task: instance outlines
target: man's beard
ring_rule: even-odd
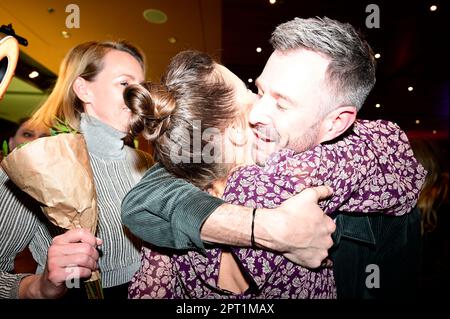
[[[268,158],[273,154],[280,150],[280,149],[287,148],[299,153],[303,152],[312,148],[319,143],[318,139],[320,128],[321,121],[319,120],[304,131],[302,135],[292,140],[287,140],[284,144],[280,138],[273,141],[267,143],[263,142],[258,138],[255,139],[254,144],[252,148],[252,153],[253,159],[258,166],[263,166]]]
[[[318,139],[320,128],[321,121],[317,121],[316,123],[311,126],[299,137],[292,141],[288,142],[287,147],[287,148],[291,149],[297,153],[300,153],[308,150],[319,144]]]

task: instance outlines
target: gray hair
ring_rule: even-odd
[[[289,50],[305,49],[321,53],[331,60],[326,73],[328,86],[331,91],[329,102],[338,100],[341,105],[353,105],[359,110],[362,106],[369,93],[375,84],[375,70],[376,66],[373,52],[369,45],[357,31],[350,24],[341,22],[324,17],[325,18],[312,18],[306,19],[296,18],[278,26],[273,33],[270,42],[275,50],[283,52]],[[330,110],[331,104],[327,109]]]

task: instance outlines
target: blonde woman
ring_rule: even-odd
[[[92,270],[100,267],[105,298],[126,298],[127,284],[139,266],[139,242],[123,228],[120,218],[120,205],[125,194],[135,185],[152,162],[151,156],[125,145],[124,140],[128,131],[130,113],[123,100],[123,91],[130,84],[140,83],[144,80],[145,67],[144,56],[137,48],[127,42],[87,42],[74,47],[65,57],[60,67],[59,76],[54,89],[48,98],[32,118],[51,127],[57,118],[66,121],[83,134],[87,143],[98,198],[99,220],[97,238],[86,230],[80,229],[65,232],[51,225],[41,212],[38,204],[11,183],[4,171],[0,169],[0,231],[2,238],[0,245],[0,298],[56,298],[64,296],[68,290],[65,283],[68,274],[79,273],[81,278],[89,278]],[[28,246],[38,265],[36,274],[11,274],[15,256]],[[80,292],[84,290],[70,290]]]

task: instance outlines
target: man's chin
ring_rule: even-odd
[[[263,156],[260,154],[262,153],[257,150],[253,150],[252,155],[253,161],[259,166],[263,166],[267,157],[268,156]]]
[[[275,153],[277,150],[274,144],[263,143],[267,145],[262,146],[261,144],[254,144],[252,148],[252,157],[255,163],[260,166],[263,166],[268,158],[269,158],[271,154]]]

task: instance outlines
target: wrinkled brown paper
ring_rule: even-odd
[[[92,233],[96,233],[98,215],[97,210],[97,201],[94,180],[85,141],[81,134],[68,133],[49,137],[40,138],[15,149],[2,161],[1,165],[11,180],[23,191],[27,193],[39,202],[44,213],[53,224],[68,230],[81,227],[89,229]],[[99,280],[99,274],[97,270],[88,281]]]

